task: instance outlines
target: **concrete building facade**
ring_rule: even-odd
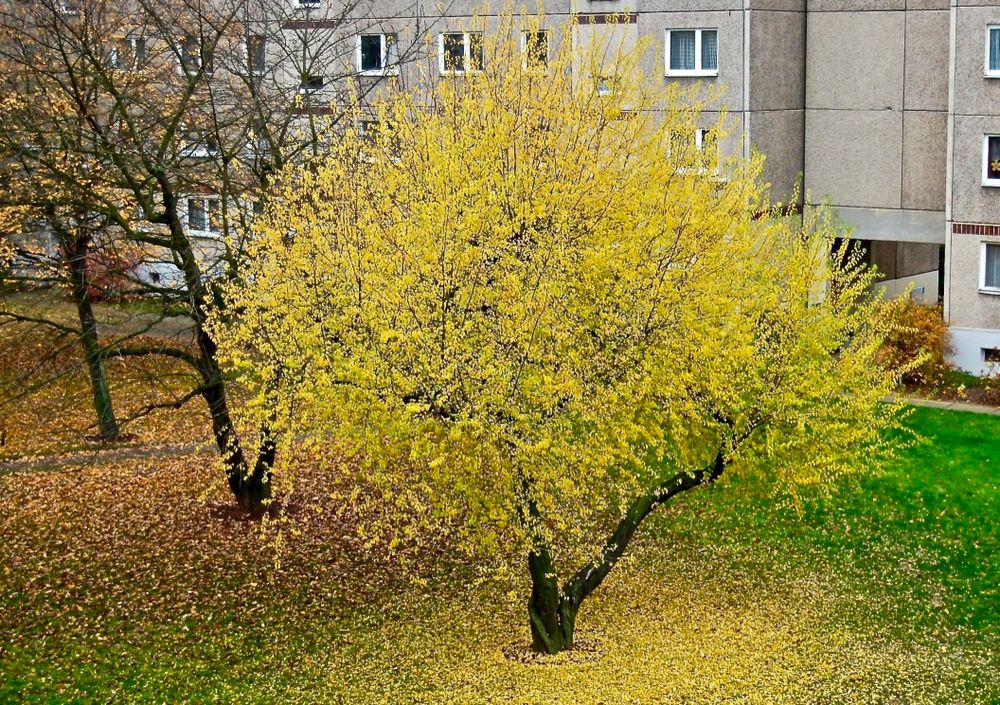
[[[882,283],[890,295],[906,293],[929,304],[944,300],[945,314],[952,328],[955,364],[979,374],[1000,358],[1000,0],[545,0],[540,6],[551,25],[576,20],[575,40],[614,31],[627,41],[646,39],[659,49],[649,54],[644,68],[651,81],[700,81],[726,88],[716,107],[728,114],[733,132],[721,146],[722,150],[758,150],[767,156],[765,173],[775,198],[786,199],[801,182],[805,209],[820,201],[829,202],[881,273]],[[377,4],[389,32],[428,32],[428,47],[442,49],[440,35],[468,30],[475,18],[486,25],[504,3],[462,0],[441,4],[393,0]],[[327,0],[288,0],[310,17],[321,17]],[[711,125],[717,115],[707,113],[704,124]]]
[[[1000,358],[1000,0],[518,0],[515,11],[543,12],[549,29],[572,23],[573,42],[608,40],[630,44],[644,40],[652,46],[642,66],[648,81],[700,83],[725,89],[702,118],[709,129],[723,110],[731,129],[718,147],[725,152],[757,150],[766,156],[765,176],[776,200],[786,201],[796,193],[804,210],[822,201],[830,203],[881,276],[888,294],[905,293],[930,304],[943,299],[955,346],[954,363],[980,374]],[[392,0],[352,3],[336,0],[249,0],[247,15],[250,34],[235,54],[264,80],[287,86],[307,115],[332,104],[371,97],[395,85],[412,88],[421,79],[472,70],[487,60],[478,37],[496,26],[498,13],[513,6],[505,0]],[[212,200],[195,195],[191,211],[211,230]]]

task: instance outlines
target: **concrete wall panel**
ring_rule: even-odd
[[[809,17],[807,36],[807,83],[806,104],[808,108],[820,108],[864,110],[903,109],[903,78],[905,14],[900,12],[818,13]]]
[[[834,205],[842,205],[881,208],[899,208],[901,200],[900,160],[902,141],[902,114],[895,111],[879,111],[807,110],[805,119],[806,133],[806,150],[805,162],[806,188],[814,202],[826,196],[832,197]]]
[[[900,11],[905,9],[907,0],[808,0],[808,12],[846,12],[869,11]]]
[[[979,273],[982,242],[1000,243],[1000,238],[965,234],[954,234],[950,236],[949,257],[950,278],[949,305],[950,321],[951,325],[979,328],[1000,329],[1000,296],[979,293]]]
[[[904,108],[908,110],[932,110],[947,111],[948,104],[949,40],[950,19],[948,11],[907,11],[905,26],[905,63]]]
[[[765,180],[772,185],[772,199],[786,201],[797,183],[803,171],[804,110],[752,112],[749,119],[751,146],[766,156],[764,175]]]
[[[957,13],[956,24],[955,109],[956,115],[997,115],[1000,111],[1000,78],[985,78],[985,60],[986,28],[988,24],[1000,24],[1000,9],[995,4],[991,7],[960,8]]]
[[[903,208],[941,211],[945,209],[947,161],[947,114],[942,112],[910,112],[903,113],[902,172],[902,197],[901,204]]]
[[[643,13],[639,18],[639,35],[650,40],[653,48],[646,57],[643,67],[649,77],[662,81],[674,81],[686,86],[700,83],[725,89],[717,104],[733,111],[742,110],[744,73],[743,68],[743,12],[665,12],[660,13]],[[666,29],[695,29],[718,28],[718,75],[714,77],[667,77],[664,50]]]
[[[762,11],[750,11],[750,110],[800,109],[804,108],[805,70],[805,32],[806,22],[805,13]]]
[[[983,135],[988,134],[1000,134],[1000,114],[992,117],[955,117],[952,198],[952,220],[962,222],[987,223],[1000,223],[1000,187],[982,186],[983,168]]]

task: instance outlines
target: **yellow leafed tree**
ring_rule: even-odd
[[[838,258],[828,217],[793,218],[769,205],[758,159],[724,161],[692,139],[703,107],[694,91],[650,85],[637,66],[643,52],[572,50],[568,33],[524,57],[520,27],[539,18],[509,18],[485,47],[485,68],[436,82],[419,96],[401,95],[382,106],[378,129],[346,133],[323,160],[286,175],[282,194],[261,222],[250,274],[228,293],[239,318],[217,328],[230,364],[262,390],[250,407],[278,417],[288,438],[340,439],[357,459],[335,469],[359,488],[346,501],[377,503],[366,530],[389,541],[442,535],[474,556],[524,557],[532,580],[528,611],[535,649],[552,653],[571,647],[578,609],[618,562],[642,521],[668,498],[728,474],[756,475],[790,490],[874,468],[893,451],[885,432],[899,426],[899,408],[878,401],[893,388],[895,373],[878,362],[877,349],[893,322],[890,308],[864,297],[870,278],[856,263]],[[291,473],[292,451],[278,472]]]

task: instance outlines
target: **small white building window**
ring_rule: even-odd
[[[138,36],[130,36],[119,41],[109,50],[109,63],[112,68],[125,71],[141,68],[146,63],[146,45],[145,38]]]
[[[708,128],[696,128],[693,133],[689,132],[676,132],[671,135],[669,147],[670,153],[682,157],[692,147],[698,152],[717,157],[718,151],[718,137],[714,129]]]
[[[666,76],[718,76],[718,31],[713,29],[666,30],[665,56]]]
[[[359,72],[364,75],[384,75],[398,71],[397,40],[396,34],[383,33],[381,34],[363,34],[358,37],[356,53],[356,60]]]
[[[466,33],[444,33],[439,36],[439,67],[441,75],[450,74],[460,74],[468,72],[484,70],[485,64],[485,51],[482,32]]]
[[[211,76],[214,71],[213,55],[211,47],[204,45],[198,37],[188,35],[182,42],[180,48],[180,61],[182,74],[196,74],[199,70],[203,70],[204,74]]]
[[[980,261],[980,281],[979,285],[980,291],[996,294],[1000,294],[1000,243],[991,243],[983,242],[982,245]]]
[[[983,186],[1000,186],[1000,135],[985,135],[983,145]]]
[[[319,75],[306,75],[301,78],[299,89],[299,93],[303,95],[309,95],[322,90],[325,84],[325,80],[323,76]]]
[[[528,70],[534,70],[543,69],[548,66],[549,56],[549,36],[548,31],[543,30],[523,31],[522,38],[522,49],[524,57],[524,68]]]
[[[198,233],[217,234],[221,232],[221,204],[218,198],[191,197],[187,199],[187,227],[189,231]]]
[[[1000,25],[988,25],[986,32],[985,73],[986,77],[996,78],[1000,78]]]
[[[205,158],[214,157],[219,154],[219,143],[214,137],[204,137],[194,132],[187,131],[182,133],[179,156],[189,158]]]

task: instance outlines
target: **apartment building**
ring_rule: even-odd
[[[718,147],[725,152],[758,150],[767,157],[765,174],[776,200],[788,200],[801,179],[804,210],[828,201],[882,276],[881,285],[891,294],[906,293],[929,304],[943,299],[955,346],[954,363],[978,373],[1000,359],[1000,0],[540,0],[515,4],[515,11],[543,11],[549,29],[572,23],[574,43],[609,39],[629,45],[645,40],[653,47],[641,66],[650,81],[702,82],[725,90],[702,117],[706,131],[724,110],[731,130]],[[304,116],[320,115],[329,105],[368,101],[382,90],[418,85],[419,80],[470,72],[489,60],[480,37],[497,24],[496,14],[512,6],[503,0],[247,0],[244,43],[237,46],[235,64],[294,96]],[[217,204],[210,195],[192,194],[188,200],[189,226],[211,235]],[[595,90],[612,90],[604,76],[595,76]],[[206,59],[191,45],[191,62]]]
[[[881,274],[881,284],[891,296],[904,293],[929,304],[942,300],[953,333],[954,363],[978,374],[1000,359],[1000,0],[544,0],[540,5],[550,26],[575,21],[574,41],[586,42],[602,36],[629,44],[644,39],[657,48],[647,55],[643,68],[651,81],[705,82],[725,89],[703,120],[707,129],[724,110],[732,128],[720,146],[725,152],[758,150],[767,156],[765,175],[777,200],[787,199],[801,182],[805,208],[828,201]],[[354,66],[360,80],[394,71],[400,84],[411,82],[417,66],[393,67],[395,44],[414,44],[421,32],[441,75],[474,68],[486,58],[476,32],[487,30],[504,3],[458,0],[443,3],[389,0],[375,3],[377,19],[357,34]],[[302,15],[288,26],[294,31],[322,27],[327,13],[337,13],[342,6],[333,0],[289,0]]]

